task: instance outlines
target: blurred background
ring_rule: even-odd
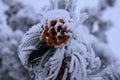
[[[30,80],[31,75],[22,65],[18,57],[18,48],[21,42],[21,40],[25,32],[34,25],[39,23],[42,16],[41,15],[41,9],[43,10],[47,10],[47,8],[42,7],[48,5],[49,5],[49,0],[0,0],[0,80]],[[120,0],[79,0],[79,1],[77,4],[77,12],[78,14],[87,13],[87,14],[89,17],[83,24],[88,28],[90,33],[98,38],[98,40],[99,40],[106,45],[109,46],[110,50],[113,54],[110,56],[115,55],[119,60],[120,56],[120,26],[119,28],[120,22]]]

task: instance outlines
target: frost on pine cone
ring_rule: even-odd
[[[42,25],[42,29],[40,33],[41,33],[42,37],[42,40],[46,42],[48,46],[55,46],[60,45],[68,41],[68,40],[70,36],[67,34],[71,32],[69,29],[66,28],[68,28],[67,25],[63,25],[66,23],[63,19],[57,19],[59,20],[54,20],[50,21],[50,22],[49,24],[46,20],[46,25]],[[68,23],[70,23],[69,20]]]

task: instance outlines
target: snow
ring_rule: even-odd
[[[61,18],[64,20],[69,20],[70,19],[70,15],[67,11],[60,9],[62,10],[56,10],[47,12],[44,16],[43,19],[44,19],[43,22],[46,22],[47,19],[49,19],[48,22],[52,20],[55,20]],[[59,12],[59,16],[58,14]],[[53,15],[54,15],[54,16],[53,17]]]
[[[96,39],[91,36],[88,36],[88,32],[83,27],[82,29],[83,25],[80,25],[80,27],[75,27],[75,30],[74,27],[76,25],[72,24],[64,24],[71,28],[72,31],[73,29],[73,34],[66,44],[56,47],[58,48],[54,55],[47,61],[45,67],[49,67],[50,64],[50,71],[49,76],[46,77],[46,74],[43,76],[47,78],[44,80],[47,80],[51,78],[55,79],[56,78],[62,64],[62,62],[64,55],[72,55],[72,59],[70,63],[70,70],[68,70],[66,69],[64,74],[63,79],[65,79],[67,75],[66,73],[68,72],[72,73],[72,80],[75,76],[78,80],[82,79],[83,80],[87,76],[86,72],[90,70],[90,68],[92,73],[92,69],[97,69],[99,68],[101,63],[99,59],[95,57],[94,52],[91,48],[90,43],[88,42],[95,43],[96,43],[95,47],[98,46],[99,46],[97,50],[100,52],[102,51],[105,53],[101,54],[107,57],[112,57],[109,59],[114,59],[114,56],[120,57],[120,36],[119,38],[120,30],[119,24],[120,25],[119,19],[120,19],[119,9],[120,5],[120,1],[118,0],[117,5],[114,7],[116,8],[108,9],[103,16],[104,19],[109,20],[109,19],[113,21],[114,25],[114,27],[107,33],[109,42],[110,48],[106,47],[107,46],[103,44],[98,41],[94,40]],[[41,24],[40,24],[34,25],[24,36],[24,38],[20,47],[20,52],[19,56],[22,62],[25,66],[27,68],[29,68],[27,62],[28,64],[28,58],[32,50],[37,50],[36,45],[38,45],[41,40],[41,36],[39,33],[41,29],[41,25],[46,23],[46,21],[47,19],[49,23],[52,20],[61,18],[65,20],[66,21],[71,20],[72,23],[72,21],[70,15],[68,12],[61,9],[62,10],[58,10],[50,11],[49,12],[44,14],[42,18],[41,16]],[[13,35],[13,31],[7,27],[6,28],[1,27],[2,26],[4,25],[5,27],[5,19],[3,11],[6,9],[0,1],[0,7],[2,6],[3,8],[1,9],[0,14],[0,21],[1,19],[3,23],[4,21],[3,25],[0,24],[0,29],[3,31],[0,31],[0,36],[2,36],[3,40],[10,36],[13,36],[14,37],[18,35],[17,34],[23,37],[23,33],[20,31],[16,31],[14,35],[14,36]],[[35,10],[39,12],[41,7],[48,4],[48,1],[38,0],[30,0],[32,1],[26,0],[18,0],[24,2],[24,4],[30,5],[34,7]],[[91,7],[95,7],[98,3],[100,1],[94,0],[92,1],[88,0],[81,0],[79,3],[82,5],[79,5],[80,9],[84,8],[86,6]],[[83,15],[83,19],[79,20],[77,24],[84,21],[87,17],[86,15]],[[11,40],[11,44],[14,45],[18,45],[16,41],[17,41],[16,38],[15,40]],[[3,50],[4,53],[9,53],[6,51],[9,51],[9,48],[5,47]],[[21,11],[18,15],[24,14],[25,13]],[[27,16],[34,16],[31,11],[31,14]],[[68,48],[68,49],[65,50],[65,47],[67,44]],[[111,53],[113,52],[111,51],[115,52],[115,55]],[[49,51],[45,53],[47,54],[46,55],[50,52]],[[60,63],[58,64],[56,66],[56,63]],[[80,72],[76,72],[79,70],[80,70]],[[58,25],[61,25],[59,22]],[[89,65],[89,68],[86,67]],[[43,73],[45,70],[43,69]],[[38,67],[41,69],[42,69],[42,68]],[[111,49],[113,50],[108,50]],[[86,61],[88,60],[89,62]],[[59,16],[58,14],[59,12]],[[84,20],[82,21],[80,20]],[[12,73],[11,75],[13,75]],[[43,3],[40,3],[41,2]],[[46,4],[43,4],[44,3]],[[84,4],[85,3],[87,4]],[[34,43],[36,44],[33,44]]]

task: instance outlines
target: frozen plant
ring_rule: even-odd
[[[23,39],[22,40],[22,44],[20,45],[19,52],[19,56],[21,61],[26,68],[34,72],[35,74],[34,79],[37,80],[86,80],[90,78],[87,76],[98,70],[101,65],[101,63],[98,57],[96,57],[94,52],[91,46],[91,44],[88,37],[90,36],[85,30],[82,24],[79,24],[81,20],[80,21],[80,16],[75,17],[76,13],[73,11],[76,9],[75,6],[76,0],[74,3],[74,0],[61,0],[65,2],[63,6],[61,8],[60,2],[61,4],[60,0],[51,0],[51,6],[53,6],[53,8],[49,9],[48,10],[45,14],[42,15],[41,21],[39,24],[35,25],[28,31],[26,33]]]
[[[77,4],[76,6],[77,0],[50,0],[50,5],[45,7],[41,9],[41,18],[40,22],[36,25],[32,26],[25,34],[22,40],[22,42],[19,48],[19,57],[22,63],[28,70],[33,71],[34,74],[33,79],[36,80],[118,80],[120,77],[120,73],[119,69],[120,65],[119,63],[116,63],[115,57],[110,49],[107,44],[106,32],[111,26],[111,25],[110,21],[105,21],[101,18],[103,10],[104,11],[107,7],[111,7],[114,5],[110,2],[114,0],[102,0],[100,6],[96,9],[87,9],[82,12],[86,12],[88,16],[84,15],[77,15],[76,10]],[[97,30],[93,30],[96,28],[97,26]]]

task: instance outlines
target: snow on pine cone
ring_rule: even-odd
[[[25,35],[20,46],[19,51],[19,56],[21,61],[26,68],[30,70],[33,70],[35,74],[35,79],[42,80],[86,80],[87,78],[88,73],[91,73],[95,71],[93,70],[97,70],[100,65],[100,62],[98,58],[96,58],[92,49],[87,41],[87,38],[88,34],[81,28],[83,27],[76,27],[75,23],[74,23],[72,18],[71,18],[69,13],[65,10],[60,9],[58,10],[53,10],[49,11],[45,14],[43,16],[40,23],[32,27]]]
[[[42,29],[40,33],[42,36],[42,40],[46,42],[48,46],[58,46],[62,44],[67,42],[70,37],[69,33],[71,33],[71,30],[69,29],[68,28],[69,25],[66,25],[71,23],[70,20],[66,21],[63,21],[65,20],[61,18],[60,20],[59,18],[57,19],[50,20],[49,23],[47,19],[46,20],[46,24],[44,24],[42,25]]]

